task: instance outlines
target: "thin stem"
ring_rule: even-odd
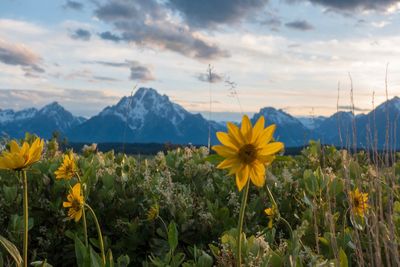
[[[106,259],[104,249],[104,244],[101,229],[96,215],[92,208],[87,204],[85,202],[84,206],[85,205],[91,213],[95,222],[98,234],[99,241],[100,245],[101,253],[103,264],[104,266],[106,263]]]
[[[85,246],[88,247],[88,239],[87,226],[87,222],[86,217],[85,210],[83,207],[82,211],[82,215],[83,227],[85,242]],[[80,176],[78,172],[75,172],[78,180],[82,185],[82,182]],[[84,189],[83,191],[83,197],[86,203],[86,193]]]
[[[250,183],[250,179],[249,178],[245,186],[243,194],[242,199],[239,216],[238,228],[237,245],[237,262],[236,266],[239,267],[241,266],[241,247],[242,241],[241,243],[242,235],[243,222],[244,220],[245,210],[247,202],[249,187]]]
[[[24,215],[23,213],[24,223],[24,231],[23,248],[24,266],[27,267],[28,265],[28,233],[29,229],[28,212],[28,184],[26,172],[25,170],[24,170],[19,173],[21,174],[22,172],[23,176],[23,190],[24,192],[23,201]]]

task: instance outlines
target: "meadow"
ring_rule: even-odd
[[[249,179],[241,181],[220,168],[224,153],[217,149],[218,154],[210,153],[207,148],[183,147],[160,153],[152,157],[131,156],[111,151],[105,153],[97,151],[96,146],[87,146],[81,151],[61,151],[55,139],[40,143],[36,137],[29,135],[17,143],[3,142],[3,159],[13,153],[20,154],[23,167],[11,166],[0,160],[0,217],[0,266],[67,266],[200,266],[399,266],[400,212],[399,184],[400,162],[396,153],[352,152],[312,142],[297,155],[287,156],[282,148],[266,164],[266,170],[260,181]],[[25,226],[30,230],[25,245]],[[29,217],[24,215],[29,209]],[[35,149],[41,153],[36,155]]]

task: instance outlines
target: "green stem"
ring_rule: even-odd
[[[26,172],[24,169],[23,171],[21,171],[23,175],[23,189],[24,193],[23,200],[23,206],[24,212],[23,216],[24,222],[24,229],[23,248],[23,252],[24,266],[27,267],[28,265],[28,233],[29,229],[28,212],[28,184]]]
[[[241,243],[242,236],[243,222],[244,220],[245,210],[247,202],[249,187],[250,183],[250,179],[249,178],[245,186],[243,194],[242,199],[239,216],[238,228],[237,244],[237,262],[236,266],[239,267],[241,266],[241,247],[242,241]]]
[[[100,249],[101,249],[101,253],[103,264],[104,266],[106,263],[106,259],[104,249],[104,244],[101,229],[96,215],[92,208],[87,204],[85,203],[84,205],[88,208],[92,215],[95,222],[98,234]]]
[[[82,215],[83,227],[85,242],[85,246],[88,247],[88,239],[87,226],[87,222],[86,217],[85,210],[83,207],[82,211]],[[85,199],[86,194],[85,190],[82,190],[83,197],[85,202],[86,202],[86,197]],[[79,175],[77,171],[76,173],[78,181],[82,184],[80,176]]]

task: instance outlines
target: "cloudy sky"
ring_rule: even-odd
[[[153,87],[194,113],[208,110],[209,92],[211,87],[213,102],[213,110],[228,118],[229,112],[256,112],[265,105],[280,108],[294,115],[329,115],[336,111],[339,84],[339,105],[342,110],[349,106],[351,77],[353,83],[355,103],[358,112],[366,112],[372,108],[372,96],[375,91],[375,105],[385,100],[385,75],[387,67],[389,97],[400,94],[400,1],[392,0],[172,0],[0,0],[0,109],[11,108],[40,107],[52,101],[57,101],[76,115],[90,116],[95,114],[108,105],[115,104],[123,95],[130,95],[135,87]],[[210,63],[212,68],[212,83],[208,82],[207,69]]]

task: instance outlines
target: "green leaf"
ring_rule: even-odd
[[[171,251],[175,251],[176,248],[178,244],[178,233],[175,222],[172,221],[169,225],[168,228],[168,241]]]
[[[348,259],[346,254],[342,248],[341,248],[339,252],[339,255],[340,267],[348,267]]]
[[[17,186],[13,186],[9,187],[5,185],[3,185],[3,191],[4,197],[6,201],[6,203],[13,203],[17,196]]]
[[[203,252],[203,254],[199,257],[197,265],[197,267],[212,267],[213,263],[213,258],[209,255],[208,254]]]
[[[11,256],[14,260],[17,266],[22,266],[23,260],[18,250],[15,245],[4,237],[0,235],[0,243],[4,248]]]
[[[75,237],[75,251],[76,259],[78,267],[83,267],[90,266],[90,256],[87,249],[80,239],[76,236]]]
[[[106,256],[106,267],[114,267],[114,262],[113,258],[112,251],[109,249]]]
[[[88,247],[90,247],[89,251],[90,249],[90,266],[93,267],[102,267],[102,260],[98,253],[97,254],[91,246]]]
[[[120,267],[127,267],[130,262],[130,259],[128,255],[122,255],[118,257],[117,262],[117,266]]]

